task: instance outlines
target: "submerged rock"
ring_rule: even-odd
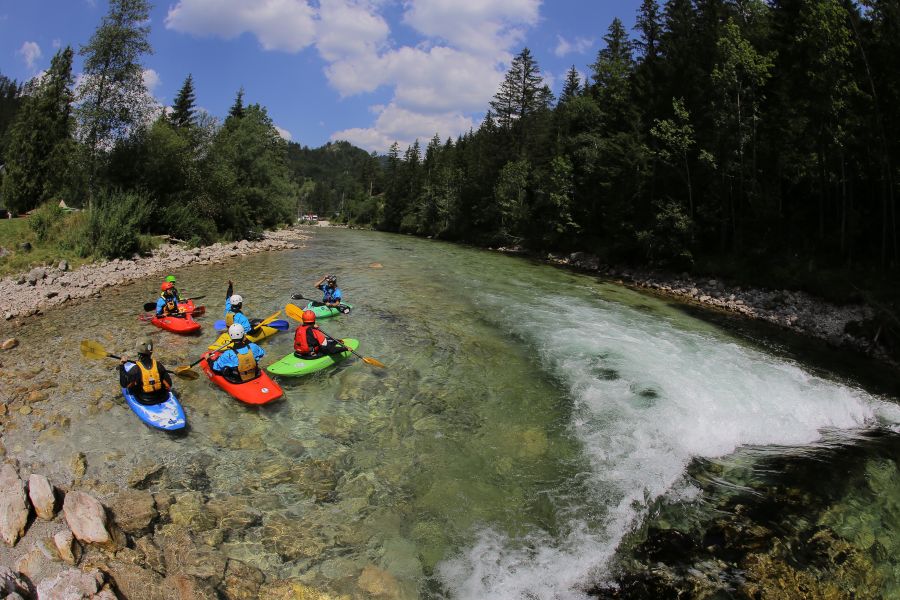
[[[0,535],[8,545],[13,546],[20,537],[24,535],[29,513],[29,507],[26,499],[24,482],[20,479],[14,466],[8,463],[0,466]]]

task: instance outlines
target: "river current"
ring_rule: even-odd
[[[88,479],[121,482],[135,465],[150,458],[166,467],[154,490],[198,493],[202,502],[240,502],[254,516],[236,525],[221,521],[196,526],[223,530],[215,543],[228,555],[249,562],[275,578],[298,577],[324,590],[357,595],[360,573],[371,564],[392,576],[400,598],[583,598],[596,585],[615,578],[634,533],[677,508],[692,522],[714,510],[712,497],[750,488],[772,469],[771,457],[802,457],[837,446],[865,447],[865,437],[876,432],[891,450],[858,458],[860,473],[875,459],[896,470],[897,398],[868,391],[848,377],[810,366],[692,315],[681,306],[583,275],[517,258],[438,242],[367,232],[316,229],[304,249],[248,256],[215,266],[195,266],[174,271],[183,295],[205,295],[204,333],[198,337],[180,337],[154,329],[135,318],[143,302],[155,299],[157,284],[149,279],[104,293],[101,298],[51,312],[16,331],[22,345],[3,362],[22,373],[35,366],[58,372],[50,400],[3,436],[8,451],[69,479],[71,456],[84,453]],[[314,298],[313,283],[324,273],[334,273],[354,313],[320,323],[331,336],[360,338],[359,352],[387,364],[382,371],[353,358],[332,370],[282,383],[287,397],[273,405],[254,409],[238,404],[204,379],[175,382],[191,427],[186,435],[172,436],[145,428],[119,399],[113,362],[87,362],[77,355],[77,341],[96,338],[114,352],[127,352],[137,335],[152,335],[159,359],[169,366],[193,361],[213,338],[212,321],[221,317],[226,281],[232,278],[250,316],[264,317],[284,306],[294,291]],[[264,341],[266,365],[291,351],[292,332]],[[834,501],[866,512],[862,483]],[[816,518],[841,533],[833,505],[817,508]],[[50,413],[70,418],[67,428],[35,424]],[[714,486],[698,468],[716,463]],[[880,558],[888,573],[895,569],[891,558]],[[895,583],[887,574],[880,583],[886,590]]]

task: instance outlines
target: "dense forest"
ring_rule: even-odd
[[[6,164],[0,195],[8,208],[21,213],[62,197],[71,205],[92,207],[77,226],[56,232],[63,240],[109,256],[131,253],[144,233],[163,233],[195,243],[244,237],[307,212],[378,229],[491,245],[517,246],[536,251],[589,251],[608,261],[722,272],[781,273],[783,279],[827,272],[862,273],[871,280],[898,269],[897,215],[900,142],[900,5],[894,0],[643,0],[633,32],[614,19],[592,64],[572,67],[557,99],[545,83],[537,59],[526,47],[514,58],[478,129],[454,138],[435,137],[377,157],[342,141],[314,149],[281,140],[263,106],[245,103],[242,89],[224,122],[196,110],[192,76],[188,75],[172,107],[155,107],[141,83],[140,57],[150,52],[147,0],[111,0],[109,12],[89,42],[79,50],[86,63],[81,85],[73,86],[71,48],[61,49],[42,78],[22,86],[0,75],[0,151]],[[34,220],[46,235],[54,235],[53,213]]]
[[[432,138],[425,146],[392,147],[383,168],[382,195],[355,199],[350,219],[387,230],[543,250],[588,250],[611,261],[754,271],[793,268],[798,272],[867,268],[875,271],[898,266],[897,213],[900,143],[900,5],[894,0],[670,0],[662,5],[653,0],[643,0],[633,33],[615,19],[584,80],[573,65],[557,101],[544,83],[537,60],[527,48],[517,55],[479,128],[455,139]]]

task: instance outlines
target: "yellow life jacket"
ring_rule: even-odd
[[[141,373],[141,381],[142,391],[147,394],[157,392],[163,388],[163,384],[160,375],[156,359],[152,359],[150,368],[144,367],[140,360],[135,362]]]
[[[178,306],[176,301],[173,297],[172,299],[167,299],[165,305],[164,312],[169,315],[178,314],[179,312]]]
[[[247,353],[240,353],[236,351],[238,359],[238,374],[243,382],[249,381],[257,376],[257,362],[253,354],[252,349],[248,348]]]
[[[230,327],[234,322],[234,312],[229,312],[228,314],[227,312],[225,319],[226,325]]]

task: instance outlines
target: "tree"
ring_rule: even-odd
[[[244,106],[243,101],[244,93],[244,89],[242,86],[238,91],[235,100],[233,104],[229,110],[229,116],[235,119],[239,119],[243,117],[244,113]]]
[[[526,47],[514,58],[501,86],[490,105],[498,119],[499,125],[505,129],[511,129],[516,122],[520,123],[528,116],[543,108],[547,108],[546,103],[546,95],[541,93],[543,82],[539,68],[529,49]]]
[[[567,72],[563,88],[559,102],[562,103],[569,101],[579,94],[581,87],[581,77],[575,66],[573,64]]]
[[[173,110],[170,116],[171,122],[177,127],[186,128],[194,125],[194,116],[195,96],[192,76],[190,73],[185,80],[174,101],[172,106]]]
[[[694,210],[693,189],[690,165],[690,150],[696,143],[693,126],[690,121],[690,115],[685,107],[683,99],[674,98],[672,104],[675,119],[657,120],[651,130],[651,134],[661,143],[661,147],[656,154],[667,164],[677,170],[685,184],[688,197],[689,218],[694,219]]]
[[[21,103],[20,96],[20,86],[16,81],[0,74],[0,161],[3,161],[4,150],[6,146],[7,133],[13,121]]]
[[[141,56],[152,52],[149,40],[149,27],[150,5],[148,0],[110,0],[109,10],[87,45],[81,47],[80,53],[84,58],[84,76],[78,91],[79,101],[78,114],[81,125],[81,133],[89,152],[89,176],[93,182],[97,166],[98,151],[102,148],[110,148],[115,141],[127,135],[139,124],[144,122],[150,101],[143,79],[143,69],[140,62]]]
[[[26,96],[12,126],[7,156],[7,173],[3,181],[2,196],[9,209],[20,212],[29,210],[62,192],[69,191],[75,186],[78,170],[74,160],[75,149],[73,137],[72,105],[74,98],[71,87],[73,82],[71,71],[73,52],[69,46],[57,52],[52,60],[50,67],[44,76],[31,82],[26,88]]]
[[[621,20],[617,18],[612,22],[604,39],[606,46],[598,52],[597,60],[591,65],[593,85],[593,91],[605,116],[604,123],[618,131],[623,131],[628,127],[635,124],[637,113],[632,101],[631,84],[630,78],[633,68],[632,46]]]

